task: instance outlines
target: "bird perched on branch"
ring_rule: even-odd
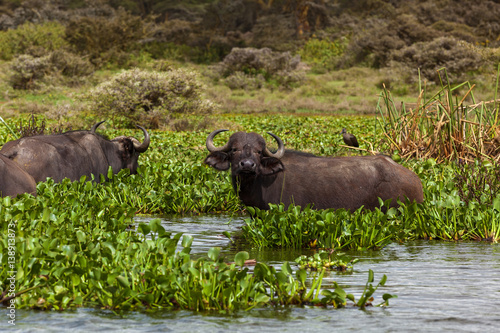
[[[343,128],[341,133],[343,137],[343,141],[344,141],[346,145],[354,147],[359,147],[359,144],[356,138],[353,134],[348,133],[345,128]]]

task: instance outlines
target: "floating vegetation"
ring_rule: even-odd
[[[346,261],[346,259],[341,257],[340,254],[335,254],[334,250],[327,251],[321,250],[320,251],[311,256],[307,256],[303,255],[299,257],[295,260],[297,264],[300,269],[305,269],[309,271],[317,271],[322,269],[334,271],[345,272],[352,272],[353,264],[359,260],[355,259]]]
[[[7,197],[2,199],[0,211],[0,227],[3,234],[8,234],[10,241],[5,237],[0,240],[0,302],[9,302],[12,298],[6,292],[11,284],[9,278],[15,274],[16,308],[30,308],[62,310],[77,307],[98,307],[116,311],[143,309],[186,309],[196,311],[208,311],[231,312],[261,306],[277,306],[314,304],[344,306],[346,301],[332,303],[332,296],[319,297],[322,285],[322,276],[312,278],[310,284],[305,270],[298,270],[294,275],[289,263],[284,263],[280,272],[265,263],[256,263],[252,273],[244,266],[248,256],[248,252],[240,252],[234,256],[234,263],[227,263],[219,248],[209,249],[207,257],[191,260],[190,254],[193,237],[179,233],[173,235],[161,226],[159,219],[153,219],[148,224],[140,223],[137,232],[126,227],[133,222],[134,209],[123,204],[118,204],[110,197],[99,196],[97,189],[100,185],[84,180],[76,182],[40,183],[38,187],[38,198],[23,194],[17,201]],[[181,251],[177,250],[179,242],[182,247]],[[342,289],[336,293],[347,294]]]

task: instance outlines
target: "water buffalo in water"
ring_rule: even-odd
[[[108,140],[94,132],[102,122],[98,122],[89,130],[71,131],[60,134],[31,136],[8,142],[3,146],[0,152],[17,163],[37,181],[44,181],[50,176],[56,183],[67,177],[72,181],[79,180],[84,174],[89,180],[92,174],[98,182],[100,174],[106,175],[110,165],[115,173],[125,168],[129,168],[132,174],[137,172],[139,154],[147,150],[150,143],[150,136],[144,128],[137,126],[144,132],[144,139],[142,143],[132,137],[121,136]]]
[[[299,151],[285,150],[282,140],[272,133],[267,133],[275,138],[279,146],[275,153],[270,152],[263,137],[255,133],[236,132],[223,147],[215,147],[213,140],[217,134],[227,130],[216,130],[207,137],[206,146],[210,153],[204,162],[218,170],[231,170],[233,187],[245,205],[267,210],[269,202],[275,204],[283,203],[287,206],[292,203],[303,207],[311,203],[315,209],[343,208],[353,211],[363,206],[371,210],[380,207],[378,197],[383,200],[392,199],[391,206],[397,206],[397,199],[404,201],[407,197],[410,201],[423,202],[422,182],[416,174],[400,165],[387,156],[321,157]]]
[[[36,183],[32,176],[25,171],[16,163],[12,161],[6,157],[0,154],[0,196],[12,196],[14,197],[22,193],[28,193],[36,195]]]

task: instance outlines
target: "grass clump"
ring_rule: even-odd
[[[204,86],[198,79],[195,72],[182,69],[172,69],[164,72],[133,69],[121,73],[102,83],[83,95],[83,99],[90,102],[89,108],[101,118],[108,118],[116,126],[131,127],[138,122],[150,128],[158,128],[163,127],[170,122],[174,122],[177,116],[186,116],[194,114],[207,114],[213,112],[216,106],[209,100],[203,98]]]
[[[416,104],[406,106],[403,102],[400,107],[396,105],[390,91],[386,89],[382,92],[377,109],[381,117],[378,119],[384,135],[383,141],[389,145],[391,151],[396,151],[404,158],[421,158],[425,159],[434,158],[437,162],[448,161],[464,161],[468,163],[478,159],[490,159],[496,161],[500,161],[500,155],[498,131],[498,109],[496,100],[485,102],[476,102],[473,92],[474,85],[467,82],[454,86],[449,81],[446,70],[439,70],[441,87],[438,92],[429,97],[425,87],[420,86],[420,93]],[[460,96],[459,91],[465,91]]]

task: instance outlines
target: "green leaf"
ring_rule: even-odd
[[[221,249],[220,247],[211,247],[208,252],[208,256],[211,260],[216,261],[219,257],[219,256]]]
[[[76,233],[77,241],[81,243],[85,242],[86,238],[86,237],[85,233],[81,230],[77,230]]]
[[[281,269],[283,273],[288,274],[286,275],[290,275],[292,274],[292,270],[290,265],[286,260],[282,265]]]
[[[80,276],[76,274],[72,274],[71,277],[71,279],[73,286],[78,286],[80,284],[81,280]]]
[[[302,269],[299,269],[296,273],[297,278],[301,283],[304,286],[307,276],[307,274],[306,270]]]
[[[239,266],[243,267],[245,263],[245,262],[249,257],[249,256],[248,252],[244,251],[241,251],[235,255],[235,263]]]
[[[192,244],[193,240],[193,237],[190,235],[183,235],[182,242],[183,243],[181,243],[184,248],[190,248]]]
[[[147,225],[143,223],[140,223],[138,228],[140,229],[141,233],[145,236],[146,236],[151,232],[151,228]]]
[[[369,271],[368,283],[373,283],[374,279],[374,274],[372,270],[370,268]]]
[[[125,276],[119,275],[121,276],[117,276],[116,279],[121,286],[125,288],[130,288],[129,282],[128,282],[127,278],[123,277]]]
[[[232,241],[231,236],[231,235],[228,231],[224,231],[222,234],[228,238],[228,239]]]
[[[387,280],[387,276],[384,274],[380,282],[379,281],[379,285],[384,286]]]

